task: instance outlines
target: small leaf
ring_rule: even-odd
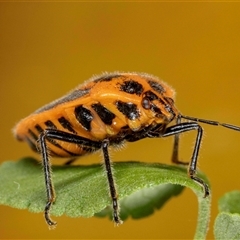
[[[215,239],[236,239],[240,239],[240,215],[238,214],[232,214],[224,212],[221,212],[217,217],[215,221],[214,230]]]
[[[227,193],[222,197],[219,199],[219,203],[218,207],[220,212],[217,217],[215,221],[214,228],[214,234],[216,239],[240,239],[240,191],[234,191]]]
[[[182,186],[190,187],[194,191],[198,198],[199,206],[199,213],[197,229],[195,236],[198,239],[204,239],[207,233],[210,211],[210,197],[203,199],[203,194],[202,187],[188,177],[186,168],[179,166],[172,166],[161,164],[154,164],[135,162],[122,162],[118,163],[114,163],[114,174],[117,186],[119,199],[121,203],[122,218],[126,218],[130,215],[134,218],[146,216],[152,213],[155,208],[160,208],[169,198],[178,194],[182,191]],[[107,181],[105,172],[100,164],[95,164],[88,166],[52,166],[53,178],[56,194],[56,200],[51,210],[51,215],[60,216],[63,214],[73,217],[90,217],[111,205],[111,200],[109,196]],[[0,204],[11,206],[16,208],[27,209],[33,212],[42,212],[46,203],[46,197],[44,181],[41,164],[32,158],[26,158],[16,162],[5,162],[0,167]],[[198,177],[207,180],[200,172]],[[177,184],[173,186],[169,184]]]
[[[234,191],[227,193],[222,197],[219,200],[219,211],[222,212],[235,213],[239,213],[240,215],[240,191]]]

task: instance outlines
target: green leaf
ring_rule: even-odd
[[[219,209],[220,213],[217,217],[215,221],[214,228],[214,234],[216,239],[240,239],[240,191],[233,191],[228,193],[227,193],[222,197],[219,200]]]
[[[136,219],[148,216],[154,213],[155,208],[159,209],[172,197],[179,195],[183,191],[183,186],[170,184],[163,184],[154,187],[148,188],[144,188],[120,200],[121,212],[121,219],[124,220],[131,216],[132,218]],[[100,212],[95,214],[95,216],[102,217],[109,216],[110,219],[112,219],[112,211],[111,207],[107,207]]]
[[[186,168],[179,166],[172,166],[160,164],[154,164],[135,162],[122,162],[118,163],[114,163],[114,174],[117,185],[119,200],[121,200],[121,208],[122,218],[125,219],[129,216],[136,218],[144,217],[152,213],[155,208],[159,208],[171,197],[179,194],[182,190],[182,186],[190,187],[196,194],[199,202],[199,211],[198,224],[195,238],[199,238],[204,239],[207,232],[210,210],[210,197],[203,199],[203,192],[201,187],[188,177]],[[106,210],[99,215],[110,214],[106,208],[111,205],[105,171],[100,164],[95,164],[88,166],[52,166],[53,180],[57,198],[51,210],[51,215],[60,216],[63,214],[73,217],[90,217],[104,209]],[[0,167],[0,204],[22,209],[28,209],[33,212],[42,212],[45,206],[46,198],[44,179],[40,163],[32,158],[26,158],[16,162],[5,162]],[[206,180],[202,174],[198,174],[201,178]]]
[[[222,212],[235,213],[239,213],[240,215],[240,191],[232,191],[227,193],[219,199],[219,211]]]
[[[232,214],[224,212],[221,212],[217,217],[215,221],[214,230],[215,239],[236,239],[240,239],[240,215],[238,214]]]

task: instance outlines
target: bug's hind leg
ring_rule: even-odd
[[[54,187],[52,181],[51,174],[51,170],[48,152],[47,149],[46,141],[46,137],[45,132],[42,132],[39,138],[39,142],[41,150],[43,165],[44,173],[45,177],[45,181],[47,196],[47,201],[44,212],[45,219],[50,228],[54,228],[55,224],[56,225],[58,224],[50,218],[50,211],[51,207],[55,200],[55,194]]]
[[[102,147],[101,142],[93,141],[83,137],[55,129],[45,129],[40,135],[39,140],[40,150],[42,157],[43,166],[47,196],[47,201],[44,212],[45,219],[50,228],[53,228],[57,223],[52,220],[50,216],[50,213],[51,207],[55,200],[56,196],[54,189],[54,186],[52,181],[51,166],[46,141],[58,140],[59,141],[68,142],[78,144],[93,149],[99,149]],[[56,145],[59,146],[60,148],[60,145]]]

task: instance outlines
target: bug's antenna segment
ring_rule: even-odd
[[[236,131],[240,131],[240,127],[239,126],[235,126],[235,125],[225,123],[221,123],[217,121],[210,120],[197,118],[188,116],[181,115],[181,118],[197,122],[199,122],[211,125],[218,126],[222,126],[226,128],[231,129]]]
[[[220,124],[220,125],[227,128],[238,131],[240,131],[240,127],[234,125],[223,123]]]

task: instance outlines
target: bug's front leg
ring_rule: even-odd
[[[193,130],[197,130],[197,136],[195,142],[195,144],[190,163],[189,164],[188,173],[191,179],[198,183],[203,187],[204,191],[204,197],[207,197],[209,194],[209,189],[206,183],[201,179],[196,176],[196,172],[198,156],[201,142],[202,138],[203,130],[201,126],[198,123],[194,122],[189,122],[185,123],[180,123],[176,125],[166,128],[165,133],[161,136],[159,137],[166,137],[174,135],[178,135],[181,133]]]
[[[117,197],[117,193],[113,176],[111,164],[108,151],[109,142],[107,139],[103,141],[102,145],[102,149],[104,158],[105,168],[106,170],[109,187],[110,193],[112,199],[113,213],[113,219],[116,224],[117,225],[122,224],[122,220],[120,219],[119,212],[119,206]]]
[[[40,148],[40,149],[42,157],[43,166],[45,181],[46,188],[47,194],[47,201],[44,212],[44,216],[46,221],[50,228],[56,226],[57,223],[50,218],[50,211],[51,207],[55,200],[55,193],[52,181],[51,173],[51,169],[48,152],[47,150],[46,139],[46,135],[44,131],[40,134],[39,140]]]

